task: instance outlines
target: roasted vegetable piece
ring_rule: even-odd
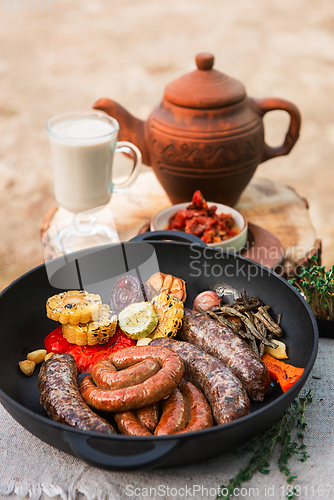
[[[46,305],[47,317],[53,320],[58,321],[62,324],[70,323],[71,324],[76,325],[80,323],[87,323],[96,320],[100,315],[102,304],[101,297],[96,294],[91,294],[83,290],[74,290],[61,293],[53,296],[48,299]]]
[[[139,346],[149,345],[152,340],[152,339],[151,335],[148,336],[137,340],[136,345]]]
[[[111,290],[109,298],[109,302],[110,308],[118,314],[119,312],[127,306],[133,303],[145,301],[147,300],[146,292],[144,286],[139,279],[135,277],[130,275],[126,275],[118,280],[115,284]]]
[[[27,360],[21,361],[19,362],[19,366],[21,370],[25,375],[30,376],[34,371],[36,364],[33,360],[29,360],[25,359]]]
[[[151,334],[158,324],[158,317],[153,306],[150,302],[141,302],[137,303],[131,304],[123,309],[119,314],[118,319],[120,328],[129,338],[137,340],[145,337]]]
[[[47,353],[48,352],[44,349],[39,349],[28,353],[27,356],[27,360],[33,361],[37,364],[41,363],[44,360]]]
[[[63,336],[61,331],[62,327],[58,327],[47,336],[44,341],[45,348],[49,353],[70,353],[75,359],[77,366],[79,372],[85,373],[89,372],[93,364],[102,359],[107,359],[111,354],[111,353],[123,348],[133,346],[136,342],[129,338],[117,326],[115,335],[109,339],[107,343],[102,345],[88,346],[79,346],[74,344],[70,344]]]
[[[115,334],[117,323],[117,316],[112,310],[111,312],[108,305],[102,305],[100,317],[94,321],[86,323],[80,323],[77,325],[72,325],[68,323],[62,326],[62,332],[63,336],[69,343],[81,346],[88,345],[90,346],[100,344],[104,344]]]
[[[214,292],[212,291],[204,291],[196,296],[196,297],[193,304],[193,308],[195,311],[199,311],[199,307],[204,311],[210,308],[215,306],[219,306],[221,301],[220,297]]]
[[[265,345],[264,348],[264,352],[268,353],[269,354],[273,357],[277,359],[288,359],[288,357],[286,351],[286,345],[281,341],[275,340],[277,339],[272,339],[271,342],[278,346],[276,347],[278,348],[273,348],[269,346]]]
[[[186,299],[186,286],[184,280],[181,279],[170,274],[166,274],[158,272],[151,276],[147,283],[148,288],[150,293],[150,297],[152,298],[162,292],[172,295],[184,303]]]
[[[279,360],[274,358],[270,354],[265,353],[262,358],[262,360],[266,365],[271,377],[273,381],[278,382],[282,389],[284,393],[288,391],[299,378],[300,378],[304,371],[304,368],[298,368],[283,362]]]
[[[220,283],[212,287],[217,294],[223,299],[220,307],[214,306],[206,310],[203,307],[197,306],[198,310],[225,326],[229,328],[235,333],[245,340],[257,356],[261,357],[268,346],[268,352],[278,359],[286,359],[287,357],[284,344],[277,341],[273,341],[272,336],[282,337],[283,333],[281,326],[280,327],[282,314],[278,314],[275,322],[268,311],[272,308],[268,305],[263,305],[257,297],[247,296],[245,288],[239,292],[226,284]]]
[[[58,326],[58,327],[48,334],[44,340],[44,346],[47,352],[60,353],[64,353],[68,351],[73,346],[63,337],[62,332],[62,326]]]
[[[151,300],[159,319],[159,322],[157,327],[152,334],[152,338],[165,337],[171,338],[176,336],[177,332],[181,327],[184,314],[184,307],[182,301],[169,294],[162,292]]]

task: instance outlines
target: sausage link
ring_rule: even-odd
[[[262,401],[270,385],[270,375],[265,365],[262,361],[252,350],[247,343],[231,330],[202,314],[185,308],[184,315],[183,324],[178,336],[181,339],[194,345],[203,351],[217,358],[229,367],[242,383],[250,398],[256,401]]]
[[[80,390],[83,397],[87,404],[95,409],[114,412],[125,411],[144,407],[168,397],[177,386],[184,373],[184,366],[182,360],[179,355],[164,347],[144,346],[133,346],[118,351],[112,354],[109,359],[116,368],[121,370],[148,358],[152,358],[160,364],[161,368],[156,374],[139,384],[129,387],[112,390],[107,390],[98,388],[90,376],[85,377],[80,384]]]
[[[233,421],[249,413],[250,405],[249,399],[246,392],[238,378],[233,374],[231,370],[216,358],[202,351],[189,343],[165,338],[159,338],[152,341],[153,346],[164,346],[178,353],[181,357],[185,366],[185,378],[191,382],[203,392],[211,406],[214,419],[220,425]]]
[[[149,436],[155,430],[154,434],[159,436],[177,433],[182,433],[201,430],[213,426],[213,421],[211,409],[203,393],[195,386],[191,383],[182,379],[179,385],[166,400],[162,401],[162,415],[159,423],[159,415],[157,405],[152,405],[133,411],[120,412],[113,414],[119,430],[122,434],[134,436]]]
[[[151,436],[159,420],[159,416],[158,409],[156,404],[153,404],[137,410],[132,411],[132,410],[121,412],[114,413],[114,418],[119,430],[122,434],[134,436]]]
[[[150,405],[136,410],[136,415],[140,423],[146,427],[150,432],[154,431],[158,423],[159,419],[159,413],[158,409],[157,404],[154,403]]]
[[[134,411],[127,411],[123,412],[118,412],[114,414],[114,418],[120,432],[123,434],[131,436],[152,436],[151,432],[138,420],[136,415]]]
[[[117,371],[110,359],[98,361],[91,369],[91,376],[98,388],[105,389],[118,389],[139,384],[158,372],[161,368],[159,363],[152,359],[148,358],[123,370]]]
[[[189,420],[187,425],[184,429],[179,431],[178,433],[184,433],[188,432],[201,430],[212,426],[213,422],[212,412],[210,406],[207,401],[203,393],[195,386],[190,382],[182,379],[179,385],[179,388],[184,396],[189,408]]]
[[[111,424],[93,412],[84,401],[79,391],[77,381],[77,367],[74,358],[69,354],[54,353],[49,359],[42,364],[39,374],[39,380],[38,387],[40,394],[40,402],[51,419],[83,430],[100,432],[112,434],[116,433]]]
[[[176,388],[168,398],[162,402],[162,414],[159,422],[154,432],[157,436],[173,434],[184,429],[188,422],[188,407],[185,399],[183,395],[180,390]]]

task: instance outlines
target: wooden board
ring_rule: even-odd
[[[284,276],[289,277],[293,276],[297,267],[308,263],[310,255],[317,254],[321,261],[321,242],[317,239],[315,230],[311,222],[306,201],[302,198],[291,188],[270,180],[258,177],[254,177],[242,195],[235,208],[242,212],[248,221],[261,228],[266,229],[281,241],[284,249],[285,258],[281,272]],[[113,225],[117,230],[120,241],[127,241],[136,235],[139,229],[151,219],[154,214],[171,204],[165,192],[152,171],[147,171],[140,174],[138,179],[132,187],[122,194],[118,193],[113,194],[111,201],[105,209],[97,214],[99,222]],[[62,208],[49,210],[41,226],[41,236],[43,236],[43,250],[46,261],[60,254],[49,239],[46,230],[65,219],[69,218],[71,214]]]
[[[246,219],[276,235],[283,244],[285,256],[282,274],[287,277],[294,276],[299,266],[308,265],[310,257],[314,255],[318,255],[318,261],[321,262],[321,241],[317,238],[316,233],[309,216],[307,201],[298,195],[294,189],[270,180],[258,177],[254,177],[252,181],[241,197],[235,208],[244,214]]]

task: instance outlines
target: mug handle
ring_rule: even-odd
[[[111,187],[111,191],[114,193],[121,193],[133,184],[137,178],[140,172],[142,164],[142,156],[140,151],[137,146],[127,141],[120,141],[116,143],[115,152],[118,153],[124,153],[130,156],[133,161],[133,167],[131,172],[127,180],[121,183],[114,183],[112,180]]]
[[[272,147],[265,143],[264,144],[263,156],[260,163],[264,162],[274,157],[277,157],[283,155],[287,155],[292,149],[298,138],[301,125],[301,116],[297,107],[292,103],[286,100],[278,98],[265,98],[261,99],[251,99],[251,108],[263,117],[268,112],[274,110],[285,110],[290,116],[290,122],[288,131],[283,144],[277,147]]]

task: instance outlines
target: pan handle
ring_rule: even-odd
[[[118,454],[112,454],[112,443],[110,443],[110,453],[100,451],[90,446],[89,441],[90,437],[86,438],[84,435],[64,431],[65,436],[75,456],[84,461],[96,467],[107,468],[114,470],[133,470],[141,468],[145,466],[157,466],[158,460],[171,452],[181,442],[176,440],[163,440],[158,443],[152,441],[152,448],[141,453],[128,455]]]
[[[147,232],[140,234],[136,236],[130,240],[131,242],[148,241],[173,241],[185,243],[194,243],[203,246],[207,246],[201,239],[194,235],[180,231],[168,230],[156,230],[158,231]]]

